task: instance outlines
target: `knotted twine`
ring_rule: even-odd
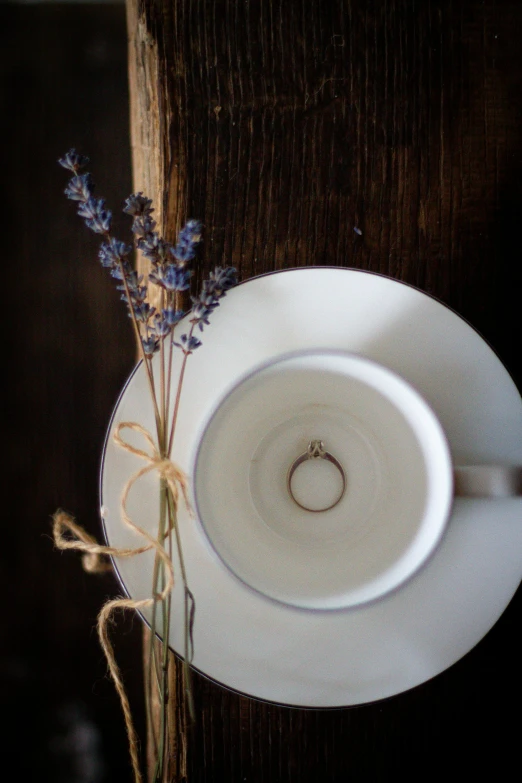
[[[139,742],[134,726],[129,702],[108,632],[109,621],[113,612],[119,609],[131,609],[138,611],[153,606],[155,600],[164,602],[174,587],[174,572],[172,562],[162,543],[130,519],[127,509],[127,499],[132,486],[147,473],[157,471],[167,484],[177,507],[181,491],[186,507],[190,512],[190,505],[187,489],[188,481],[184,472],[167,457],[162,457],[150,433],[137,422],[121,422],[116,428],[113,437],[115,443],[128,452],[145,460],[147,464],[130,477],[123,488],[120,505],[121,516],[126,526],[146,540],[146,544],[138,547],[122,548],[101,545],[66,512],[59,510],[53,515],[53,536],[56,547],[62,550],[74,549],[83,552],[82,563],[85,571],[93,574],[111,570],[110,564],[103,560],[102,556],[132,557],[154,549],[167,570],[164,588],[154,597],[138,600],[121,597],[107,601],[98,615],[97,628],[101,646],[106,657],[110,673],[119,696],[124,716],[135,783],[142,783],[138,751]],[[125,428],[142,434],[150,448],[150,453],[135,447],[122,438],[120,434]],[[72,533],[76,539],[66,538],[65,533]]]

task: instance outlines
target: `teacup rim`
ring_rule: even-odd
[[[266,600],[303,612],[333,613],[349,611],[364,606],[378,603],[402,588],[420,571],[427,566],[439,547],[448,527],[452,515],[454,502],[454,462],[448,437],[436,413],[420,391],[408,380],[387,366],[361,353],[341,349],[313,347],[287,351],[263,361],[233,381],[214,404],[199,428],[194,439],[195,447],[189,461],[192,480],[190,489],[196,523],[205,542],[214,556],[231,575],[247,588]],[[274,597],[247,582],[220,554],[207,530],[201,514],[196,489],[196,468],[203,446],[204,438],[220,409],[239,387],[263,371],[297,358],[307,357],[317,357],[330,356],[355,359],[358,363],[365,364],[388,376],[408,390],[427,411],[438,431],[438,436],[445,451],[445,461],[447,485],[444,501],[445,509],[440,521],[437,534],[428,551],[410,572],[393,586],[370,598],[363,598],[345,605],[329,606],[305,606]]]

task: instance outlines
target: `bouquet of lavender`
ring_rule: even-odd
[[[94,186],[90,174],[84,171],[89,160],[72,149],[58,162],[73,174],[65,191],[67,197],[78,204],[77,212],[89,229],[103,237],[99,253],[100,261],[114,279],[129,312],[139,353],[147,376],[155,418],[154,466],[160,474],[160,510],[156,538],[152,539],[129,520],[122,500],[122,510],[125,521],[151,541],[139,549],[122,551],[99,546],[66,515],[55,515],[55,540],[60,547],[82,549],[91,558],[100,554],[115,554],[131,556],[154,546],[156,553],[150,599],[140,602],[124,599],[109,601],[101,611],[98,625],[100,636],[123,707],[130,744],[135,780],[141,781],[136,739],[129,706],[107,632],[107,622],[112,611],[119,607],[143,608],[146,603],[151,606],[152,614],[148,670],[146,675],[147,713],[156,752],[155,782],[164,780],[166,750],[169,653],[168,648],[173,572],[171,554],[176,545],[184,593],[184,689],[189,712],[193,715],[190,679],[190,662],[192,658],[192,632],[195,608],[194,598],[189,588],[177,522],[177,509],[180,496],[186,498],[186,482],[182,472],[170,462],[187,359],[201,345],[200,335],[221,300],[236,282],[236,269],[216,267],[204,283],[198,297],[191,297],[192,307],[185,313],[183,302],[190,288],[191,271],[189,267],[201,238],[202,226],[198,220],[189,220],[179,234],[176,246],[166,241],[156,231],[152,202],[139,191],[126,199],[123,212],[132,217],[133,245],[151,262],[148,277],[138,275],[129,259],[133,248],[111,234],[112,216],[103,199],[93,196]],[[173,352],[181,351],[183,355],[176,389],[172,389]],[[160,707],[158,725],[154,725],[151,703],[155,683],[159,694]],[[157,288],[159,307],[150,304],[149,285]],[[154,353],[159,361],[159,385],[155,380],[152,365]],[[176,327],[187,314],[184,323],[189,326],[178,336]],[[156,631],[161,634],[162,641],[159,653],[155,642]],[[64,536],[66,530],[77,536],[74,542]]]

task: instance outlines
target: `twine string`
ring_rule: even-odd
[[[139,600],[121,597],[106,601],[98,616],[97,629],[101,645],[107,660],[109,671],[120,699],[125,722],[135,783],[142,783],[138,749],[139,743],[132,718],[130,706],[108,631],[110,621],[114,611],[130,609],[137,611],[153,606],[156,601],[165,601],[174,587],[174,573],[172,561],[161,542],[135,523],[130,517],[127,510],[128,496],[134,484],[151,471],[157,471],[167,484],[176,507],[181,493],[187,509],[191,510],[188,494],[188,481],[184,472],[167,457],[163,457],[158,450],[150,433],[137,422],[121,422],[116,428],[112,438],[118,446],[149,463],[129,477],[123,489],[120,504],[121,516],[126,526],[146,540],[146,544],[137,547],[121,548],[101,545],[66,512],[60,509],[53,515],[53,535],[55,546],[61,550],[78,550],[83,552],[82,563],[85,570],[90,573],[101,573],[111,569],[111,564],[102,559],[107,556],[122,557],[134,557],[154,548],[165,567],[166,577],[163,589],[153,597]],[[150,447],[150,451],[136,448],[123,438],[121,433],[125,428],[140,433]],[[75,538],[71,539],[67,534],[72,534]]]

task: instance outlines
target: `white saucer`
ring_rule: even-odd
[[[201,524],[181,509],[179,518],[190,586],[197,600],[194,667],[223,685],[258,698],[294,706],[329,707],[359,704],[392,696],[428,680],[461,658],[487,633],[505,609],[522,579],[522,498],[495,500],[456,499],[446,534],[431,560],[403,586],[378,601],[338,611],[304,610],[270,600],[239,581],[219,559],[205,537]],[[434,410],[446,432],[455,464],[500,463],[522,464],[522,399],[505,368],[477,332],[451,310],[414,288],[379,275],[342,268],[302,268],[253,278],[229,292],[203,335],[204,345],[188,361],[173,459],[188,472],[192,471],[199,438],[218,401],[245,375],[262,362],[302,349],[342,350],[366,356],[398,373],[419,391]],[[138,366],[121,395],[109,429],[101,476],[102,515],[108,540],[113,546],[131,546],[139,541],[124,529],[119,518],[119,500],[125,480],[144,463],[113,445],[111,434],[119,421],[137,421],[153,431],[154,424],[145,375]],[[125,589],[135,598],[150,596],[153,555],[148,553],[116,564]],[[149,474],[134,492],[128,507],[136,522],[154,533],[157,523],[157,479]],[[174,591],[171,645],[177,652],[183,649],[180,584]]]

